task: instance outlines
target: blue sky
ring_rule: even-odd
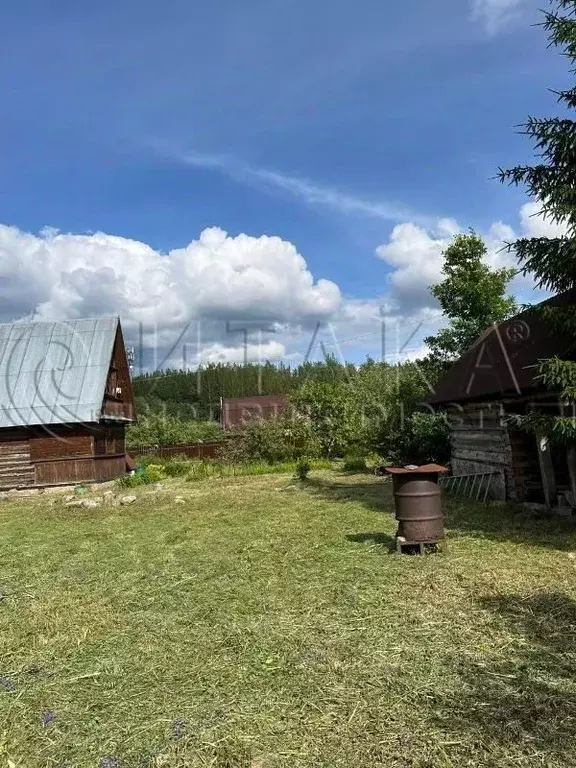
[[[3,151],[0,178],[0,223],[37,235],[46,226],[77,235],[95,232],[141,242],[164,254],[197,240],[206,228],[219,227],[231,237],[271,235],[294,245],[315,280],[332,281],[352,306],[394,296],[394,264],[384,255],[395,226],[411,223],[437,237],[437,221],[445,217],[487,233],[499,221],[519,232],[523,192],[504,188],[491,178],[498,166],[532,158],[531,146],[513,130],[528,114],[554,114],[554,98],[546,89],[567,84],[567,63],[546,47],[542,30],[530,26],[541,17],[533,0],[414,0],[393,4],[367,0],[306,3],[300,0],[193,3],[178,0],[85,3],[24,1],[2,8],[3,45],[0,50],[4,117],[0,129]],[[22,308],[22,314],[62,312],[52,294],[39,288],[36,303]],[[25,258],[22,242],[10,240],[11,270]],[[89,254],[84,265],[67,261],[57,274],[92,269]],[[349,323],[350,333],[365,329],[361,321]],[[101,309],[115,309],[109,295]],[[129,311],[123,295],[117,311]]]

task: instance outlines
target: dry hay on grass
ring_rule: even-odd
[[[570,526],[532,520],[506,509],[458,503],[449,507],[450,549],[447,556],[398,556],[388,553],[395,528],[388,487],[371,477],[316,473],[305,484],[277,476],[168,484],[169,494],[137,489],[138,501],[130,506],[80,510],[44,506],[39,498],[0,504],[0,766],[142,767],[146,766],[240,768],[335,768],[485,766],[490,768],[576,765],[573,737],[576,720],[576,571],[568,555],[576,546]],[[167,495],[185,497],[187,505],[170,505]]]

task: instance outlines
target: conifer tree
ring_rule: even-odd
[[[504,183],[525,187],[528,194],[541,205],[542,216],[548,221],[565,226],[565,233],[555,237],[524,237],[508,246],[515,251],[522,271],[535,277],[537,285],[558,294],[576,287],[576,85],[556,93],[563,114],[558,117],[529,117],[521,130],[535,145],[536,159],[533,165],[520,165],[507,170],[500,169],[499,178]],[[550,46],[558,49],[573,64],[569,72],[576,76],[576,0],[553,0],[551,10],[544,13],[543,28],[547,33]],[[576,401],[576,363],[556,358],[540,361],[540,376],[545,385],[552,391],[559,392],[564,400]],[[554,417],[547,419],[534,415],[534,428],[559,437],[576,437],[575,420],[571,418]],[[553,333],[557,329],[567,330],[576,338],[576,308],[568,310],[547,311],[545,315]]]

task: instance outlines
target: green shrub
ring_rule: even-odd
[[[131,475],[127,475],[117,479],[116,483],[118,487],[123,488],[131,488],[139,486],[148,483],[148,481],[146,473],[136,473]]]
[[[271,465],[278,462],[295,461],[305,456],[316,457],[321,456],[321,446],[312,425],[308,419],[298,416],[288,410],[275,418],[252,422],[224,444],[221,454],[223,460],[232,463],[245,463],[253,461],[261,461]]]
[[[353,472],[359,472],[367,470],[367,465],[365,457],[357,455],[349,455],[345,457],[343,468],[344,471]]]
[[[163,470],[162,466],[154,464],[149,464],[146,466],[140,467],[132,474],[123,476],[116,481],[118,487],[125,488],[131,488],[153,483],[160,482],[166,479],[166,475]]]
[[[178,477],[185,476],[189,471],[191,462],[185,458],[173,457],[162,462],[162,467],[165,474],[170,477]]]
[[[384,458],[380,455],[374,452],[371,452],[366,455],[365,461],[368,469],[374,469],[383,465],[385,462]]]
[[[299,459],[296,464],[296,469],[295,467],[297,477],[302,481],[306,480],[309,472],[311,468],[310,464],[307,460],[303,459]]]
[[[151,483],[159,482],[166,479],[166,474],[162,465],[160,464],[149,464],[146,468],[146,482]]]

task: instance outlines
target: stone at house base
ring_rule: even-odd
[[[98,507],[101,506],[101,500],[95,499],[87,499],[82,501],[82,505],[84,508],[93,509]]]

